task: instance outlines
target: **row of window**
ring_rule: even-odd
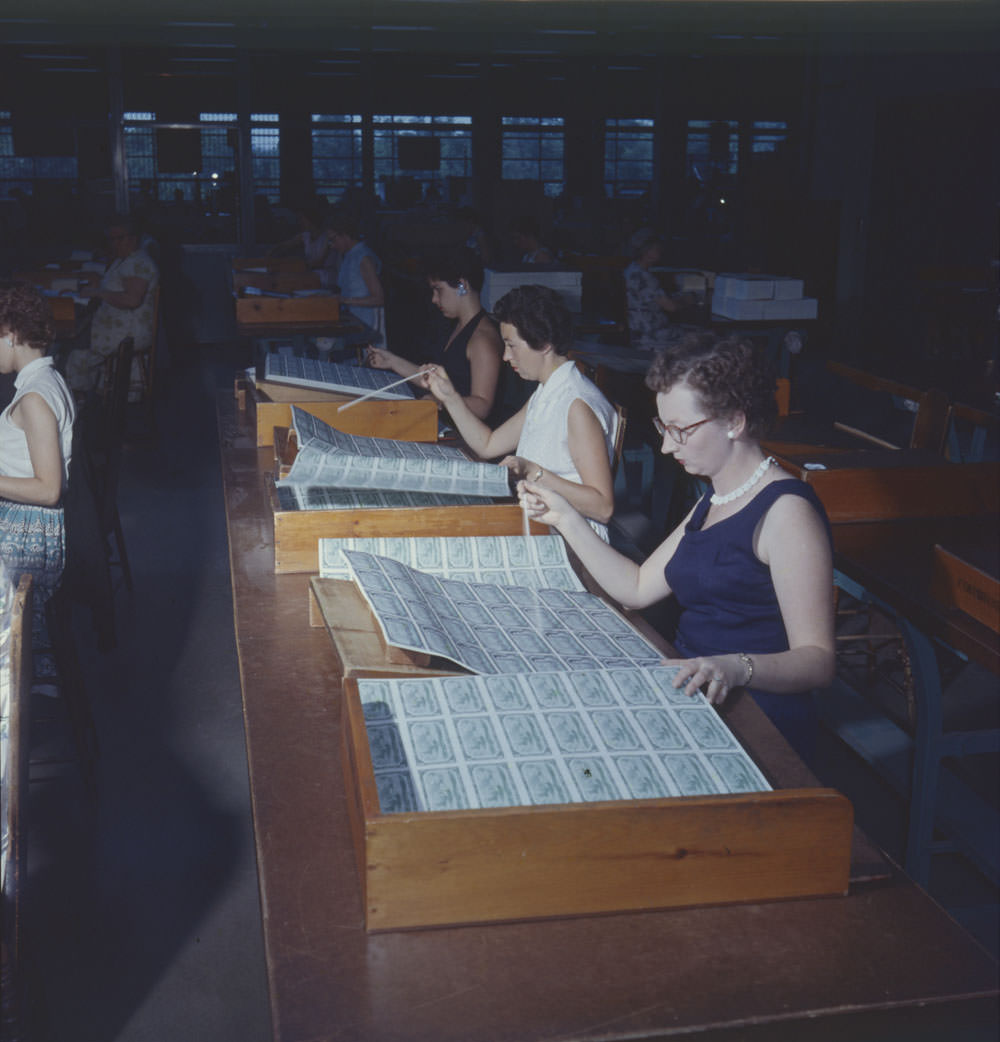
[[[145,185],[160,199],[181,198],[202,201],[223,191],[235,177],[236,113],[202,113],[196,127],[157,127],[154,112],[126,112],[123,127],[128,178],[133,187]],[[374,115],[373,129],[375,189],[386,202],[399,183],[418,193],[444,195],[449,182],[472,177],[472,116]],[[560,117],[502,117],[501,177],[540,182],[547,196],[558,196],[564,188],[565,124]],[[317,192],[335,201],[348,189],[362,186],[362,116],[320,114],[311,116],[312,174]],[[608,197],[640,196],[647,191],[654,177],[654,125],[652,119],[606,119],[604,131],[604,184]],[[740,161],[740,125],[735,121],[689,121],[687,125],[686,172],[703,180],[712,173],[736,174]],[[78,172],[76,157],[18,155],[9,113],[0,112],[0,185],[30,189],[32,180],[52,178],[76,180]],[[281,133],[278,114],[258,113],[250,117],[250,141],[255,189],[276,202],[278,198]],[[754,122],[748,129],[751,153],[774,151],[788,136],[785,122]]]

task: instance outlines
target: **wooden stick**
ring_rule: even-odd
[[[377,389],[373,390],[338,407],[338,412],[342,411],[370,398],[375,397],[386,391],[425,374],[428,370],[422,369],[415,373]]]

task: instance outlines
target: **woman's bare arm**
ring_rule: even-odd
[[[63,481],[63,465],[57,419],[51,408],[39,394],[30,391],[17,402],[10,416],[11,421],[24,431],[34,475],[29,478],[0,476],[0,497],[20,503],[51,507],[57,505],[61,497]]]

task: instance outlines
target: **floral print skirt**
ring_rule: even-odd
[[[59,584],[65,564],[65,534],[63,509],[21,504],[0,499],[0,556],[10,580],[15,587],[23,573],[28,572],[33,575],[32,600],[33,607],[32,634],[37,673],[39,665],[37,652],[49,645],[45,614],[45,606]]]

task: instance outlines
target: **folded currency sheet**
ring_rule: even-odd
[[[387,371],[272,352],[266,355],[263,379],[268,381],[340,393],[360,395],[378,391],[378,397],[386,399],[414,399],[414,394],[409,384],[400,384],[388,391],[380,391],[383,387],[398,380],[398,375]]]
[[[292,406],[292,421],[298,443],[298,452],[287,476],[276,484],[419,492],[509,498],[508,470],[500,465],[471,461],[459,448],[431,443],[409,442],[351,435],[337,430],[303,410]]]
[[[350,549],[342,552],[389,645],[445,658],[480,674],[514,673],[654,666],[661,662],[663,654],[602,599],[585,592],[501,585],[445,579],[408,567],[397,561]]]
[[[689,697],[671,686],[675,667],[491,676],[358,681],[382,813],[433,811],[767,791],[771,787],[702,694]]]
[[[319,539],[319,573],[322,578],[351,579],[352,573],[342,550],[356,550],[398,561],[414,569],[447,579],[540,589],[583,590],[583,586],[568,560],[564,540],[559,536],[511,536],[325,538]]]

